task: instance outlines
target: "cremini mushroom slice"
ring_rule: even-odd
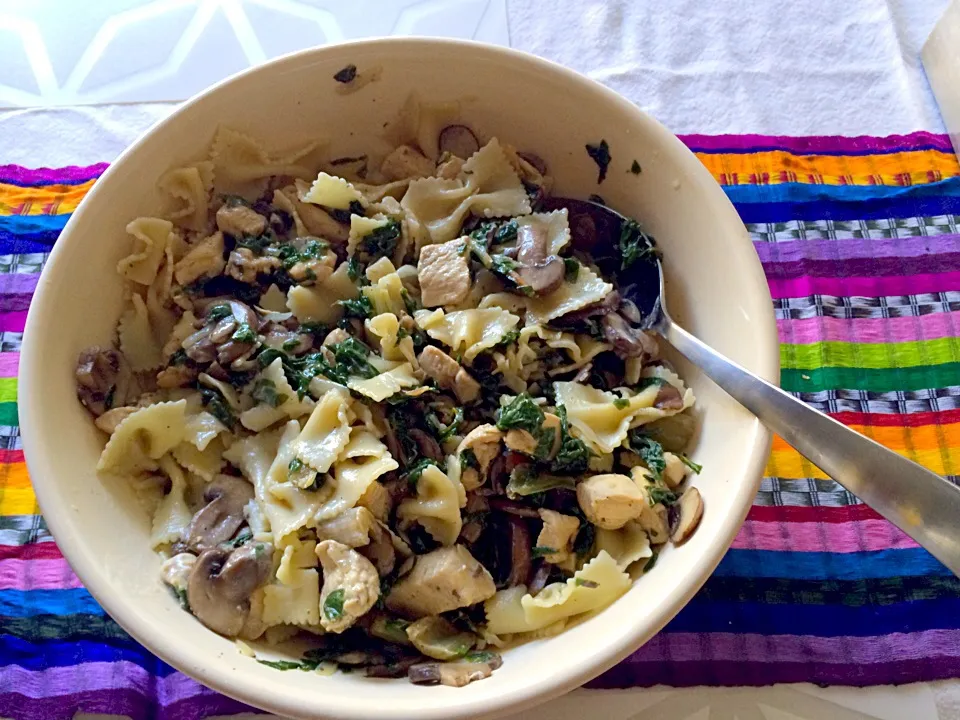
[[[671,531],[670,538],[676,544],[681,544],[687,540],[697,528],[701,520],[703,512],[703,502],[699,491],[694,487],[689,487],[683,494],[677,503],[670,509]]]
[[[187,586],[187,600],[194,615],[211,630],[227,636],[234,636],[240,633],[247,619],[250,609],[250,597],[254,590],[266,581],[272,570],[273,546],[265,543],[251,542],[233,550],[217,547],[205,551],[197,559],[190,573]]]
[[[186,531],[186,544],[191,550],[202,552],[210,549],[230,539],[245,521],[244,508],[254,497],[254,490],[251,484],[244,479],[228,475],[219,475],[204,489],[203,498],[207,504],[195,514]]]

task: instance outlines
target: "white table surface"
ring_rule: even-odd
[[[191,93],[233,72],[290,51],[320,43],[376,35],[432,35],[474,38],[527,50],[575,68],[623,93],[678,133],[754,133],[772,135],[879,135],[945,130],[920,64],[919,49],[949,0],[713,0],[551,0],[354,0],[102,0],[96,3],[55,0],[28,2],[0,1],[0,135],[1,160],[35,167],[110,161],[141,132]],[[516,718],[549,717],[562,720],[591,716],[618,720],[736,718],[847,720],[960,718],[960,682],[945,682],[862,689],[785,685],[763,688],[705,688],[575,692]]]

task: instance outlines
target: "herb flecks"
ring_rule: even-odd
[[[585,144],[585,148],[587,153],[596,164],[599,169],[597,183],[600,184],[605,180],[608,168],[612,159],[607,142],[602,138],[598,145]]]
[[[626,269],[641,259],[651,261],[655,260],[659,255],[655,241],[641,230],[639,224],[631,219],[625,219],[622,224],[619,242],[619,247],[621,255],[621,269]]]
[[[357,67],[353,64],[349,64],[336,73],[333,77],[334,80],[340,83],[346,84],[352,82],[357,77]]]
[[[345,592],[343,588],[339,588],[330,592],[325,599],[323,603],[323,610],[325,618],[329,621],[333,622],[339,619],[343,616],[343,609],[345,597]]]
[[[635,158],[632,163],[630,168],[630,172],[635,175],[641,174],[642,169],[638,161]]]

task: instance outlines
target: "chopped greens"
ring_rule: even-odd
[[[361,293],[356,299],[341,300],[336,302],[344,308],[344,316],[348,318],[368,319],[374,315],[374,309],[369,299],[365,294]]]
[[[466,448],[459,454],[459,459],[461,470],[462,472],[470,468],[479,468],[479,463],[474,452],[471,448]]]
[[[237,548],[244,544],[248,541],[252,539],[253,535],[251,530],[247,527],[240,531],[233,539],[229,540],[222,544],[226,547]]]
[[[651,506],[658,504],[662,504],[668,506],[675,504],[679,497],[672,491],[664,487],[654,486],[649,490],[650,502]]]
[[[386,224],[375,229],[360,239],[357,250],[367,255],[372,259],[392,255],[401,236],[401,229],[400,224],[396,219],[391,219]]]
[[[627,219],[622,222],[619,246],[621,257],[621,269],[626,269],[641,259],[649,261],[655,260],[659,255],[653,239],[644,233],[637,222],[631,219]]]
[[[224,303],[215,305],[210,308],[207,314],[207,320],[212,323],[217,322],[233,314],[229,305]]]
[[[599,583],[579,577],[575,579],[575,585],[578,587],[585,587],[589,589],[593,589],[599,587]]]
[[[641,458],[656,480],[660,480],[666,465],[663,448],[660,443],[645,435],[639,430],[634,430],[630,432],[629,440],[630,446]]]
[[[201,387],[200,392],[203,405],[207,411],[228,428],[232,430],[236,422],[234,415],[230,406],[219,391],[211,388]]]
[[[605,140],[601,139],[600,143],[596,145],[586,144],[585,147],[587,153],[596,164],[598,168],[598,174],[597,183],[600,184],[605,180],[608,168],[612,158],[609,151],[609,146]]]
[[[571,283],[575,283],[579,275],[580,267],[579,261],[574,258],[568,257],[563,259],[565,270],[565,281]]]
[[[638,161],[635,158],[632,163],[629,171],[635,175],[639,175],[642,171],[642,169]]]
[[[474,651],[468,652],[462,657],[462,661],[473,663],[488,663],[494,660],[498,656],[491,651],[481,650]]]
[[[507,332],[501,338],[493,347],[496,348],[506,347],[514,343],[519,339],[520,335],[519,331],[514,329]]]
[[[191,608],[187,596],[187,591],[183,588],[177,588],[170,586],[172,592],[176,598],[182,609],[191,612]]]
[[[561,423],[561,445],[551,464],[551,472],[562,475],[581,475],[588,469],[589,458],[591,454],[583,441],[574,437],[570,434],[566,408],[562,405],[558,405],[556,409]]]
[[[509,498],[523,497],[537,494],[556,489],[563,489],[574,490],[576,485],[575,479],[570,477],[562,477],[539,473],[523,466],[514,469],[511,473],[506,492]]]
[[[624,409],[628,407],[630,403],[629,399],[625,398],[618,398],[613,401],[613,405],[614,405],[616,409],[620,410]]]
[[[534,546],[531,551],[531,555],[534,559],[557,553],[558,549],[546,546]]]
[[[519,227],[516,220],[512,219],[507,221],[489,221],[483,222],[469,234],[471,238],[481,244],[486,251],[493,245],[501,245],[517,241]]]
[[[278,407],[286,402],[290,398],[284,393],[277,393],[275,382],[264,377],[257,380],[251,393],[251,397],[258,402],[274,408]]]
[[[687,455],[683,453],[679,453],[678,456],[681,461],[692,471],[696,474],[700,474],[703,466],[691,460]]]
[[[521,393],[512,400],[509,404],[498,409],[496,413],[496,424],[499,430],[521,429],[526,430],[532,434],[539,431],[545,419],[543,411],[527,393]]]
[[[325,618],[329,621],[335,621],[342,617],[343,613],[343,608],[345,597],[345,591],[341,587],[329,593],[323,603],[323,610]]]
[[[345,340],[329,347],[335,358],[336,364],[336,373],[340,378],[344,378],[343,383],[350,376],[356,375],[366,378],[372,378],[379,374],[378,370],[370,364],[367,359],[370,354],[369,348],[356,338],[350,337]],[[328,377],[334,380],[338,379],[327,373]]]
[[[411,490],[416,490],[417,485],[422,474],[429,466],[438,466],[437,462],[431,458],[421,457],[411,465],[409,470],[400,477],[406,480]]]
[[[256,343],[257,335],[247,323],[241,323],[231,337],[232,340],[239,343]]]
[[[333,75],[333,79],[339,83],[343,83],[344,84],[352,82],[356,78],[357,72],[357,67],[353,64],[349,64]]]
[[[590,553],[594,545],[596,530],[595,526],[581,517],[581,524],[580,529],[575,539],[573,548],[576,555],[583,557]]]
[[[288,467],[288,473],[292,474],[300,471],[304,466],[303,461],[296,457],[289,462]]]
[[[364,269],[356,255],[354,255],[349,258],[347,265],[348,278],[355,283],[362,278],[365,280]]]
[[[301,670],[315,670],[315,667],[308,667],[308,665],[302,662],[282,660],[276,661],[264,660],[257,657],[257,662],[272,668],[283,671],[298,669]]]
[[[457,407],[455,411],[454,416],[449,425],[444,425],[434,413],[427,413],[426,418],[427,424],[431,427],[437,438],[438,442],[444,442],[458,431],[464,419],[464,411],[462,407]]]

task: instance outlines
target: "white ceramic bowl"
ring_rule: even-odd
[[[670,308],[691,331],[768,380],[778,379],[778,352],[770,298],[758,259],[735,211],[709,173],[676,137],[619,95],[571,71],[525,54],[496,47],[442,40],[389,39],[325,47],[289,56],[231,78],[188,102],[123,153],[91,190],[64,230],[44,270],[28,318],[20,369],[20,421],[30,474],[45,517],[63,553],[93,596],[122,627],[163,660],[220,692],[279,714],[305,718],[476,718],[521,710],[582,684],[626,657],[664,626],[703,584],[731,543],[753,499],[770,447],[770,435],[756,420],[690,366],[682,369],[698,395],[703,421],[694,456],[705,468],[695,480],[707,507],[700,528],[684,546],[666,548],[654,569],[611,607],[553,639],[533,642],[505,653],[505,665],[490,678],[459,689],[368,679],[356,674],[321,677],[311,673],[277,671],[239,654],[234,643],[207,630],[181,609],[159,579],[159,560],[148,545],[148,521],[125,484],[96,476],[94,468],[104,440],[75,396],[73,371],[78,352],[87,345],[109,343],[121,308],[121,282],[114,268],[130,246],[123,227],[131,218],[158,211],[157,178],[168,168],[203,157],[217,125],[224,122],[280,148],[322,135],[331,138],[335,154],[360,153],[413,90],[427,100],[462,99],[465,119],[485,137],[495,136],[543,156],[556,180],[555,193],[583,197],[599,191],[612,206],[639,219],[661,244],[668,268]],[[350,96],[336,94],[332,75],[348,63],[383,66],[383,79]],[[598,188],[597,169],[584,150],[585,142],[608,141],[613,157],[608,179]],[[635,158],[644,169],[638,177],[627,170]]]

